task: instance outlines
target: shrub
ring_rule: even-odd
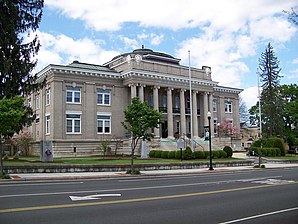
[[[125,173],[135,175],[140,175],[141,174],[140,170],[136,169],[135,170],[131,171],[133,170],[127,170],[127,172]]]
[[[203,151],[195,151],[194,154],[194,158],[197,159],[205,159],[205,155]]]
[[[149,157],[151,158],[155,158],[155,154],[156,150],[151,150],[149,153]]]
[[[278,148],[273,148],[271,149],[272,153],[272,155],[274,158],[277,154],[277,150],[276,149]]]
[[[178,150],[176,151],[175,152],[175,158],[177,159],[181,159],[181,152],[182,151]]]
[[[226,146],[223,148],[223,152],[224,150],[227,154],[227,157],[232,157],[233,153],[233,151],[231,147],[230,146]]]
[[[161,155],[162,151],[160,150],[156,150],[155,154],[155,158],[161,158]]]
[[[193,153],[190,147],[186,147],[186,148],[183,152],[183,159],[188,160],[193,158]]]
[[[168,156],[169,159],[174,159],[175,157],[175,153],[177,152],[173,151],[169,151]]]
[[[205,159],[209,158],[210,152],[208,151],[204,151],[204,159]]]
[[[218,150],[214,150],[216,151],[212,151],[213,158],[216,159],[220,157],[220,154]]]
[[[261,148],[261,155],[264,156],[268,156],[269,152],[270,151],[264,148]]]
[[[220,154],[219,158],[227,158],[227,153],[225,151],[221,150],[219,150],[219,154]]]
[[[285,156],[285,152],[284,143],[283,139],[275,137],[271,138],[264,139],[266,138],[264,138],[256,140],[252,145],[254,147],[256,147],[261,148],[259,147],[268,148],[279,148],[280,150],[280,154],[281,156]],[[277,151],[277,156],[279,153],[279,151]]]
[[[253,154],[256,156],[280,156],[280,149],[278,148],[266,148],[252,147],[248,148],[250,149],[248,150],[256,152]]]
[[[161,154],[161,158],[167,159],[169,154],[169,151],[162,151]]]

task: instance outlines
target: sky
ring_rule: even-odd
[[[190,51],[190,66],[195,67],[210,66],[212,70],[212,80],[220,83],[218,85],[243,89],[241,96],[248,109],[257,103],[258,87],[258,79],[256,73],[260,58],[269,42],[273,47],[281,69],[280,74],[284,77],[280,80],[281,84],[298,83],[298,26],[290,22],[283,10],[291,11],[292,7],[298,13],[298,0],[173,0],[45,0],[42,20],[39,28],[36,32],[41,42],[41,48],[37,56],[38,64],[35,70],[37,72],[49,64],[67,65],[76,60],[86,63],[102,64],[111,60],[114,56],[140,48],[144,46],[155,51],[167,53],[181,60],[180,64],[188,66],[188,51]]]

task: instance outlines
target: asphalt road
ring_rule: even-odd
[[[69,223],[73,224],[82,223],[115,223],[120,224],[131,223],[169,223],[173,224],[178,223],[227,223],[263,223],[278,224],[282,223],[293,224],[298,224],[298,168],[291,168],[287,169],[255,170],[236,172],[214,172],[198,174],[149,177],[128,177],[108,179],[88,180],[43,181],[7,182],[0,181],[0,224],[14,224],[55,223],[64,224]]]

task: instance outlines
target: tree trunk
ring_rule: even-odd
[[[131,142],[132,146],[131,159],[131,174],[134,174],[134,153],[136,145],[135,143],[135,139],[132,139],[132,144]]]

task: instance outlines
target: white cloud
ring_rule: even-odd
[[[266,39],[283,42],[288,41],[293,36],[296,31],[296,28],[292,26],[292,25],[286,18],[282,17],[265,17],[259,20],[252,21],[250,26],[251,30],[251,35],[255,38],[259,38]]]
[[[245,103],[247,107],[247,109],[249,109],[253,106],[258,102],[258,87],[256,86],[252,87],[251,87],[244,89],[244,90],[240,95],[243,100]]]
[[[76,40],[70,37],[63,35],[54,36],[48,33],[40,32],[38,30],[37,34],[41,43],[41,48],[38,54],[38,65],[35,69],[35,71],[38,71],[49,64],[66,64],[71,63],[74,59],[85,63],[102,64],[106,62],[120,52],[105,50],[99,45],[100,41],[97,42],[88,38],[78,39]]]
[[[125,49],[134,49],[138,48],[139,44],[137,40],[122,36],[120,36],[120,39],[124,42],[125,46]]]
[[[292,62],[292,64],[298,64],[298,58],[295,58]]]
[[[252,54],[252,50],[247,50],[242,46],[242,42],[240,40],[240,47],[238,47],[236,39],[234,35],[230,34],[217,35],[216,33],[210,33],[209,33],[199,37],[191,39],[181,43],[181,47],[177,52],[177,57],[182,59],[182,63],[187,64],[188,58],[187,50],[191,50],[191,66],[201,67],[203,65],[207,65],[212,67],[212,80],[220,82],[220,85],[224,85],[238,87],[240,86],[241,74],[246,74],[249,70],[247,65],[239,60],[243,54]]]
[[[152,44],[150,45],[155,45],[156,46],[160,44],[163,40],[164,39],[164,35],[160,35],[152,34],[149,36],[152,38],[150,43]]]
[[[238,0],[184,0],[153,0],[149,1],[131,0],[90,0],[86,1],[74,0],[47,0],[45,4],[66,17],[83,21],[88,28],[98,31],[114,31],[121,30],[128,22],[139,28],[163,28],[175,31],[192,28],[196,31],[201,31],[200,36],[195,37],[182,41],[176,50],[176,56],[182,59],[182,63],[188,61],[187,51],[191,49],[191,60],[192,66],[198,66],[207,65],[212,67],[212,77],[215,81],[219,81],[221,85],[233,86],[237,87],[241,86],[241,78],[249,72],[248,66],[244,63],[244,59],[255,55],[258,49],[260,41],[270,41],[282,44],[290,40],[297,32],[297,28],[287,20],[287,16],[282,14],[282,10],[288,10],[298,6],[297,2],[290,0],[252,0],[243,2]],[[50,52],[60,54],[55,60],[61,59],[63,54],[67,55],[68,59],[75,58],[100,63],[101,56],[108,52],[88,38],[76,40],[66,36],[60,35],[56,37],[48,37],[49,44],[54,42]],[[148,34],[144,32],[136,35],[135,39],[127,36],[120,36],[120,40],[124,43],[126,50],[140,47],[140,43],[147,39],[154,46],[161,44],[164,39],[164,35]]]

